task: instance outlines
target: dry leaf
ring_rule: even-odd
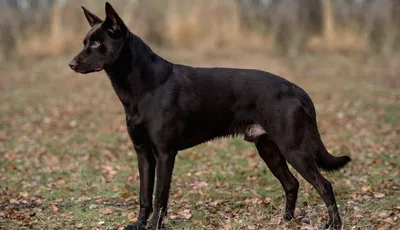
[[[385,197],[385,194],[381,193],[374,193],[374,197],[379,199]]]
[[[133,223],[136,223],[137,222],[137,218],[136,217],[129,220]]]
[[[232,226],[230,222],[228,222],[224,224],[222,228],[222,230],[228,230],[232,229]]]
[[[383,220],[388,223],[392,223],[395,221],[391,218],[389,217]]]
[[[102,220],[101,220],[96,224],[99,226],[104,224],[106,222]]]
[[[74,226],[79,229],[83,228],[83,223],[79,223]]]
[[[122,194],[121,195],[122,198],[127,198],[131,196],[132,195],[128,192],[126,192]]]
[[[111,214],[113,211],[113,209],[109,207],[107,207],[103,209],[102,213],[106,215],[109,214]]]
[[[29,196],[28,192],[21,192],[19,193],[21,197],[25,198]]]
[[[388,216],[389,215],[387,211],[383,210],[385,211],[383,211],[377,215],[380,217],[383,218]]]
[[[136,223],[137,222],[137,218],[136,218],[134,213],[131,212],[127,214],[127,217],[130,222]]]
[[[294,213],[294,217],[297,217],[302,216],[302,212],[299,208],[295,208]]]
[[[270,197],[266,197],[264,200],[264,202],[268,204],[272,202],[272,199]]]
[[[371,192],[371,186],[363,185],[362,188],[363,191],[366,192]]]
[[[57,180],[56,184],[59,185],[65,184],[65,179],[61,178]]]
[[[9,140],[9,137],[5,132],[1,131],[0,134],[0,141],[5,141]]]
[[[190,209],[186,209],[179,213],[179,214],[182,218],[186,219],[190,219],[192,215],[191,215],[190,211],[191,213]]]
[[[52,202],[50,205],[53,211],[56,212],[60,209],[54,204]]]
[[[73,120],[72,121],[71,120],[69,124],[71,127],[75,127],[77,125],[77,121]]]

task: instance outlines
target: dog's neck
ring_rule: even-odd
[[[129,33],[120,52],[120,55],[112,65],[105,67],[105,70],[108,75],[117,94],[124,106],[132,106],[132,104],[136,105],[141,95],[148,90],[154,90],[165,82],[171,74],[172,70],[173,64],[165,60],[153,52],[149,46],[139,37],[131,33]]]

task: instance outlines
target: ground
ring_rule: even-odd
[[[139,181],[136,156],[126,131],[123,108],[113,91],[105,73],[79,75],[70,70],[67,65],[71,55],[33,62],[27,61],[0,67],[0,96],[0,229],[116,229],[134,221],[138,210]],[[316,105],[317,117],[323,141],[333,155],[350,155],[353,160],[346,168],[334,173],[323,173],[333,185],[345,229],[399,229],[400,223],[400,58],[385,59],[375,58],[362,55],[307,54],[297,59],[284,59],[257,52],[194,55],[160,50],[162,56],[174,62],[200,66],[222,66],[260,69],[279,74],[304,88],[310,95]],[[293,170],[300,183],[300,189],[295,220],[288,223],[283,220],[284,191],[258,155],[254,146],[238,138],[213,141],[179,153],[176,162],[165,229],[321,229],[327,218],[326,208],[315,190]]]

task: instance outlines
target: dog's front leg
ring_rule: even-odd
[[[129,225],[126,229],[138,230],[142,229],[146,229],[145,227],[148,219],[152,211],[152,198],[155,178],[155,174],[156,160],[153,154],[152,149],[144,146],[135,145],[135,150],[137,154],[138,160],[139,173],[140,181],[140,209],[137,221],[134,225]]]
[[[143,149],[135,147],[137,153],[140,179],[140,209],[138,218],[138,222],[146,223],[152,211],[152,199],[155,177],[155,173],[156,161],[151,150],[149,149]]]
[[[154,209],[149,228],[161,229],[162,221],[167,212],[167,206],[169,193],[172,177],[172,175],[175,159],[177,152],[172,152],[164,151],[156,153],[157,169],[157,180],[155,198],[154,205]]]

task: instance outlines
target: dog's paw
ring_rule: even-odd
[[[294,217],[294,211],[285,210],[284,215],[283,213],[283,217],[285,221],[289,221],[293,219]]]
[[[325,225],[325,229],[341,229],[342,225],[340,221],[328,221]]]
[[[134,223],[136,224],[132,224],[125,227],[124,230],[145,230],[147,229],[145,225],[138,223]]]

